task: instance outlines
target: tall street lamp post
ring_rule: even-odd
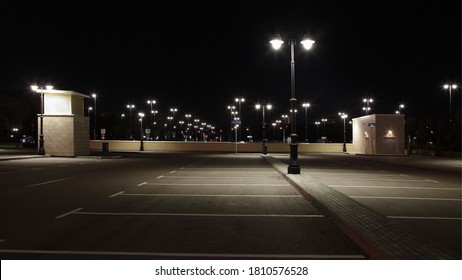
[[[300,174],[300,166],[298,160],[298,148],[296,128],[295,113],[296,104],[295,91],[295,69],[294,52],[294,48],[296,41],[293,39],[289,39],[289,43],[291,48],[291,97],[290,101],[291,115],[291,132],[290,155],[290,160],[288,168],[288,174]],[[280,49],[284,42],[279,35],[276,35],[270,42],[275,50]],[[315,42],[306,36],[305,35],[301,43],[305,49],[309,50]]]
[[[319,121],[315,121],[315,123],[314,123],[316,126],[316,139],[319,139],[319,135],[318,131],[320,123]]]
[[[340,112],[338,114],[343,120],[343,152],[347,152],[346,145],[346,120],[348,117],[348,115],[344,113]]]
[[[264,105],[256,104],[255,107],[258,111],[261,107],[262,111],[262,154],[266,155],[267,153],[267,146],[266,131],[265,112],[265,106],[266,108],[266,109],[271,110],[272,106],[273,105],[267,104],[269,105]]]
[[[453,90],[457,89],[457,85],[455,84],[450,85],[448,84],[443,85],[444,89],[449,90],[449,149],[451,152],[452,148],[452,108],[452,99],[451,94],[452,96],[452,90],[455,89]]]
[[[241,126],[242,128],[242,122],[241,107],[241,103],[242,103],[246,100],[243,98],[235,98],[235,102],[239,103],[238,104],[238,106],[239,120],[241,121],[241,125],[237,128],[239,128],[238,135],[238,140],[241,141],[242,135],[242,131]]]
[[[96,93],[92,93],[91,96],[94,100],[94,120],[93,135],[93,139],[96,140],[96,131],[97,127],[96,129],[97,121],[97,115],[96,98],[97,97]]]
[[[368,115],[368,114],[371,109],[370,105],[373,101],[373,99],[371,98],[365,98],[364,97],[363,102],[365,105],[366,106],[362,108],[366,115]]]
[[[306,102],[302,104],[303,109],[304,107],[305,113],[305,142],[308,142],[308,135],[306,134],[308,134],[307,130],[308,132],[308,125],[307,114],[307,110],[310,106],[310,103],[306,103]]]
[[[44,103],[44,90],[52,90],[54,86],[48,85],[44,86],[32,85],[31,88],[34,92],[36,92],[40,93],[41,97],[41,104],[40,123],[40,129],[39,142],[38,155],[45,155],[44,139],[43,130],[43,123]]]
[[[147,100],[147,104],[150,105],[150,123],[149,128],[153,128],[153,117],[154,113],[153,109],[153,105],[156,104],[156,100]]]
[[[140,120],[140,151],[144,151],[144,144],[143,139],[144,135],[143,130],[143,118],[145,115],[146,114],[139,112],[141,113],[138,113],[139,118],[140,116],[139,122]]]
[[[132,104],[128,104],[127,106],[126,104],[127,109],[129,109],[129,137],[131,140],[132,136],[132,109],[136,108],[134,107],[136,106]]]

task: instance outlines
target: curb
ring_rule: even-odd
[[[349,238],[365,253],[368,258],[375,259],[392,259],[425,260],[431,259],[440,260],[458,259],[452,253],[438,246],[423,239],[382,215],[365,206],[345,195],[317,181],[312,177],[306,174],[296,175],[286,174],[287,169],[287,165],[272,157],[261,155],[265,160],[287,180],[308,200],[310,201],[319,209]]]

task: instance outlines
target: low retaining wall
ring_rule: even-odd
[[[169,141],[144,141],[144,151],[158,151],[181,152],[237,152],[262,152],[262,147],[261,143],[239,143],[223,142],[191,142]],[[90,151],[103,151],[103,144],[104,142],[109,151],[140,151],[140,141],[99,140],[90,140]],[[302,153],[342,152],[343,148],[343,143],[299,143],[298,151]],[[268,143],[268,153],[286,153],[290,152],[289,144],[285,143]],[[353,144],[347,144],[347,151],[353,151]]]

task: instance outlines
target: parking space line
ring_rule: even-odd
[[[368,199],[388,199],[407,200],[426,200],[445,201],[462,201],[462,199],[458,199],[442,198],[434,198],[416,197],[390,197],[362,196],[350,196],[351,198]]]
[[[224,214],[202,213],[160,213],[138,212],[90,212],[76,211],[72,211],[65,214],[66,216],[71,214],[76,215],[90,215],[113,216],[167,216],[190,217],[242,217],[277,218],[324,218],[324,215],[314,214],[298,215],[300,214]]]
[[[291,185],[287,183],[285,184],[276,184],[256,183],[205,183],[196,183],[198,184],[192,183],[148,183],[144,185],[146,186],[150,185],[167,186],[260,186],[277,187],[282,186],[287,187]]]
[[[161,176],[156,177],[156,179],[159,179],[165,176],[163,175],[159,175]]]
[[[416,187],[396,186],[385,186],[365,185],[328,185],[329,187],[336,188],[367,188],[388,189],[406,189],[427,190],[443,190],[458,191],[462,191],[462,189],[460,188],[450,188],[430,187]]]
[[[204,258],[208,259],[219,258],[235,258],[240,259],[244,258],[269,259],[334,259],[365,259],[366,257],[362,255],[349,255],[333,254],[331,255],[325,254],[320,255],[312,254],[244,254],[208,253],[184,253],[154,252],[143,252],[135,251],[137,252],[123,251],[90,251],[42,250],[12,249],[0,249],[0,253],[25,254],[41,254],[64,255],[82,255],[105,256],[129,256],[160,257],[164,257],[171,258],[169,257],[192,258]]]
[[[62,178],[54,180],[32,184],[26,186],[23,188],[28,188],[36,186],[44,185],[58,182],[66,180],[71,178],[73,177],[64,177],[66,178]]]
[[[120,192],[114,194],[108,197],[111,198],[115,197],[124,193],[124,191],[120,191]]]
[[[255,179],[272,178],[269,176],[239,176],[241,177],[233,176],[187,176],[166,176],[165,179]],[[282,178],[281,176],[275,175],[276,176],[271,176],[274,178]]]
[[[411,216],[387,216],[387,218],[396,219],[413,219],[430,220],[462,220],[462,218],[458,217],[429,217]]]
[[[150,194],[130,193],[126,193],[120,192],[122,193],[118,193],[118,195],[125,196],[143,196],[164,197],[245,197],[266,198],[301,198],[303,197],[299,194],[291,195],[272,195],[250,194]]]
[[[216,173],[222,174],[226,173],[233,174],[253,174],[260,173],[267,174],[269,173],[274,174],[278,174],[277,172],[273,171],[228,171],[219,170],[215,171],[199,171],[195,172],[191,171],[192,172],[185,171],[181,171],[181,174],[189,173],[194,174],[218,174]],[[189,170],[190,168],[186,169],[184,170]],[[201,170],[204,168],[200,168]]]
[[[439,183],[439,181],[426,179],[391,179],[371,178],[352,178],[351,181],[374,181],[393,182],[424,182]],[[343,177],[321,177],[318,179],[323,180],[345,180],[345,178]]]
[[[142,186],[148,183],[149,182],[143,182],[137,185],[138,186]]]
[[[82,208],[77,208],[73,210],[65,213],[54,218],[59,219],[65,217],[72,214],[79,213],[77,212],[84,209]]]
[[[176,172],[175,170],[174,170],[169,173],[172,174]]]

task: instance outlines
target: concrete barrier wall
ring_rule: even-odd
[[[191,142],[169,141],[144,141],[144,151],[158,151],[181,152],[237,152],[251,152],[262,152],[262,147],[261,143],[236,143],[238,144],[227,142]],[[139,151],[140,147],[140,141],[99,140],[90,140],[90,151],[103,151],[103,143],[108,143],[108,151]],[[342,152],[343,148],[343,143],[299,143],[299,152],[304,153],[333,152],[331,153]],[[289,144],[285,143],[268,143],[268,153],[286,153],[290,152]],[[353,151],[353,144],[347,144],[347,151]]]

